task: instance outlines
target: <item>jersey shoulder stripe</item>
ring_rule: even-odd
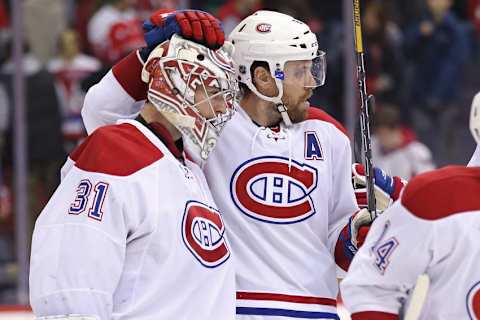
[[[70,158],[75,162],[75,166],[85,171],[101,173],[118,176],[128,176],[153,163],[161,159],[164,155],[147,137],[134,126],[130,124],[122,124],[105,126],[97,129],[80,145],[71,153]]]
[[[338,129],[342,132],[348,137],[348,132],[346,128],[338,121],[326,112],[319,108],[315,107],[309,107],[308,110],[308,116],[307,120],[318,120],[327,122],[332,124]]]
[[[401,204],[414,215],[420,218],[428,220],[438,220],[459,213],[480,210],[480,197],[476,196],[480,193],[480,168],[471,168],[460,166],[450,166],[419,175],[412,179],[406,186],[401,199]]]

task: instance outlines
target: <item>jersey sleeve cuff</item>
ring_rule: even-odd
[[[334,253],[334,258],[336,263],[339,267],[345,271],[347,271],[354,256],[357,250],[353,247],[352,240],[352,236],[350,230],[350,225],[351,217],[348,223],[343,227],[339,235],[335,246]]]
[[[148,87],[146,83],[142,81],[141,77],[141,73],[143,68],[143,63],[138,54],[138,49],[137,51],[132,52],[113,66],[112,71],[116,79],[127,93],[136,101],[146,100]]]

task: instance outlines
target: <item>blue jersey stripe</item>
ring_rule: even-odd
[[[340,320],[339,316],[335,313],[322,312],[300,311],[284,309],[268,308],[263,308],[241,307],[236,307],[236,314],[250,315],[254,315],[281,316],[294,318],[313,319],[331,319]]]

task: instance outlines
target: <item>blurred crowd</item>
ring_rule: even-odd
[[[58,184],[60,168],[66,156],[86,135],[80,113],[86,91],[102,77],[114,63],[134,49],[143,46],[142,22],[155,9],[197,8],[211,12],[221,19],[227,34],[245,17],[257,10],[264,8],[284,12],[305,21],[318,36],[320,48],[327,52],[328,69],[326,85],[316,91],[311,103],[323,108],[339,120],[344,120],[344,28],[342,18],[342,1],[283,0],[58,0],[24,0],[22,9],[25,34],[23,68],[26,78],[26,118],[28,129],[28,175],[30,227]],[[406,179],[425,170],[449,163],[465,163],[474,147],[467,134],[469,101],[480,86],[480,80],[476,74],[480,69],[478,42],[480,27],[480,0],[367,0],[362,3],[363,28],[366,53],[367,87],[376,97],[374,160],[391,174],[399,175]],[[15,71],[12,54],[11,1],[0,0],[0,304],[14,301],[15,264],[13,237],[13,195],[12,191],[13,153],[12,145],[13,105],[12,77]]]

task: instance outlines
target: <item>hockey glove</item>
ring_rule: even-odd
[[[142,58],[145,61],[151,51],[159,44],[170,39],[173,34],[181,35],[184,38],[201,44],[213,50],[219,49],[223,45],[225,38],[224,32],[220,24],[220,21],[210,14],[206,12],[198,10],[182,10],[176,11],[158,10],[151,15],[149,19],[145,21],[143,25],[145,42],[148,46],[140,51]]]
[[[344,244],[346,251],[346,255],[351,259],[363,243],[365,239],[369,229],[370,225],[373,221],[369,212],[367,209],[361,209],[351,216],[347,224],[342,231],[339,238]]]
[[[347,271],[350,264],[354,256],[358,250],[363,244],[370,228],[370,225],[373,221],[368,210],[366,209],[361,209],[352,215],[340,233],[335,248],[335,258],[336,262],[343,270]]]
[[[398,199],[402,190],[408,182],[397,176],[392,177],[388,175],[382,170],[378,168],[374,168],[375,187],[374,187],[376,203],[376,208],[378,212],[382,212]],[[367,195],[365,169],[362,164],[356,163],[352,165],[352,181],[354,188],[358,206],[361,208],[367,208]]]

